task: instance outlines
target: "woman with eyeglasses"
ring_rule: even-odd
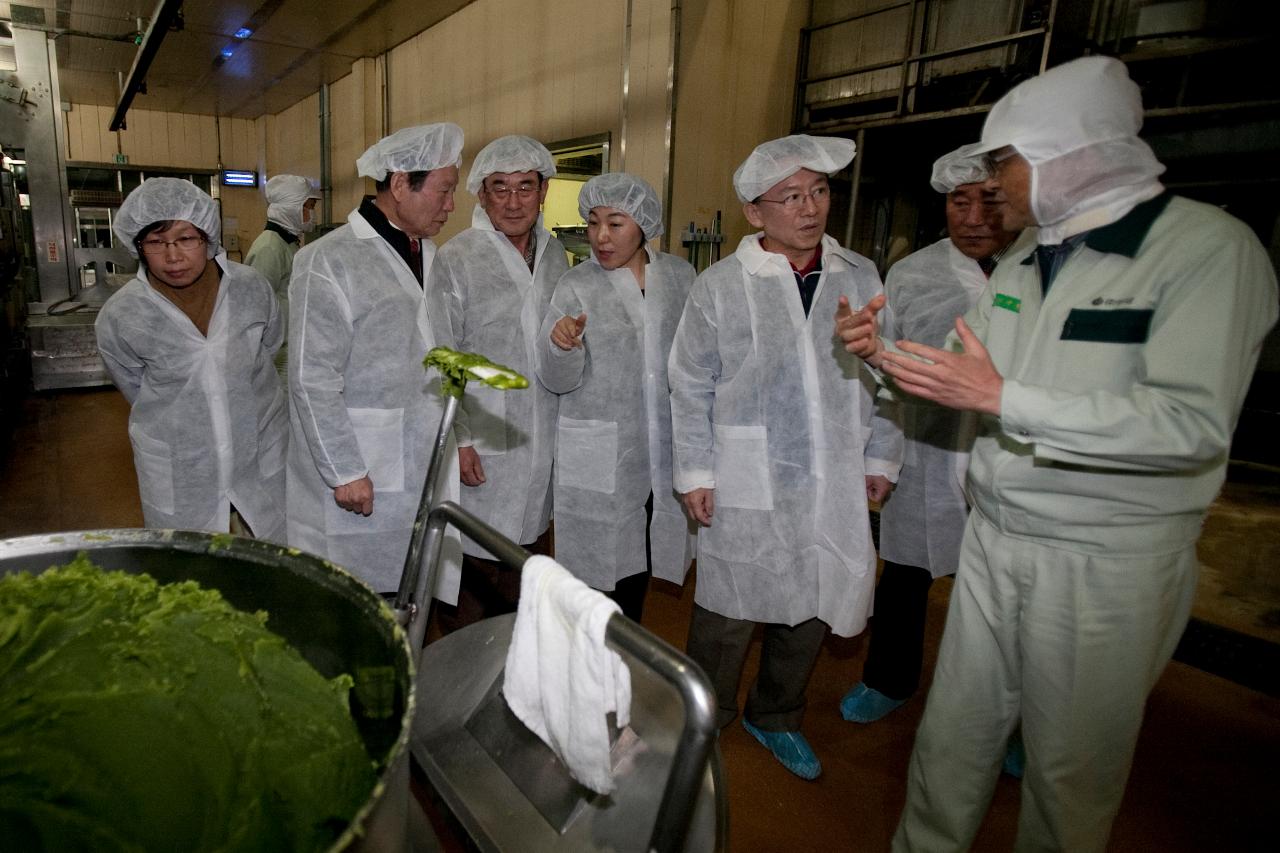
[[[284,466],[288,437],[288,418],[283,391],[271,360],[283,337],[283,322],[274,293],[264,277],[252,268],[229,261],[220,246],[220,220],[216,202],[187,180],[154,177],[136,188],[123,202],[114,222],[115,233],[140,261],[137,276],[107,300],[95,324],[98,347],[111,378],[130,403],[129,429],[146,527],[241,533],[284,543]]]
[[[586,223],[593,257],[561,276],[540,334],[538,373],[543,385],[560,396],[554,467],[555,559],[589,585],[610,595],[629,618],[640,622],[649,574],[680,584],[693,557],[694,534],[673,487],[670,408],[667,381],[667,355],[696,272],[684,259],[650,250],[644,243],[663,234],[661,205],[653,188],[639,177],[613,172],[589,180],[579,194],[579,210]]]

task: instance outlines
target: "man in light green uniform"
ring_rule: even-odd
[[[1188,618],[1198,573],[1195,546],[1204,514],[1224,480],[1230,441],[1264,337],[1277,319],[1277,286],[1269,257],[1249,227],[1214,207],[1169,195],[1156,178],[1164,169],[1138,135],[1142,116],[1141,96],[1120,61],[1088,56],[1019,85],[995,105],[985,125],[980,150],[990,153],[1006,228],[1028,228],[991,277],[987,290],[942,350],[908,342],[889,346],[872,331],[875,305],[837,313],[837,330],[848,348],[884,370],[899,390],[983,415],[966,482],[971,512],[935,675],[910,765],[907,804],[893,844],[895,851],[965,850],[982,822],[1000,768],[1005,742],[1020,716],[1027,755],[1016,850],[1103,851],[1123,793],[1148,693],[1170,657]]]
[[[266,228],[255,240],[245,258],[245,263],[260,272],[269,282],[278,299],[283,317],[288,318],[288,287],[294,258],[300,245],[300,235],[312,231],[315,225],[315,207],[319,196],[304,176],[281,174],[267,180],[265,191],[268,203]],[[287,328],[286,337],[275,357],[275,363],[282,380],[287,380]]]

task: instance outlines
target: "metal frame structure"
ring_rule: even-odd
[[[913,82],[913,70],[930,61],[984,51],[994,47],[1011,46],[1020,42],[1041,39],[1039,70],[1043,72],[1047,66],[1059,0],[1051,0],[1045,22],[1040,26],[943,50],[926,51],[920,46],[913,52],[917,22],[928,13],[931,0],[901,0],[876,9],[851,15],[819,25],[802,27],[797,62],[797,80],[793,110],[793,128],[831,132],[880,125],[939,118],[985,111],[989,105],[979,105],[916,114],[909,107],[909,93],[917,84]],[[856,21],[905,8],[910,8],[903,58],[861,65],[813,76],[806,76],[813,34]],[[808,120],[805,93],[809,85],[840,78],[895,67],[900,69],[899,84],[895,108],[891,111],[872,114],[859,118],[814,122]]]
[[[613,649],[627,652],[676,689],[682,699],[684,722],[647,848],[658,853],[674,853],[682,849],[693,818],[704,772],[719,734],[715,718],[716,699],[707,678],[692,660],[622,614],[613,614],[606,628],[606,644]],[[460,399],[450,394],[445,396],[446,404],[434,444],[414,527],[393,609],[406,632],[415,656],[421,656],[429,606],[434,591],[447,525],[452,525],[482,546],[508,567],[520,568],[532,554],[453,502],[438,500],[449,440]]]
[[[109,125],[109,130],[114,132],[126,128],[126,115],[135,95],[145,90],[146,76],[171,25],[177,21],[182,7],[182,0],[159,0],[128,75],[125,82]]]

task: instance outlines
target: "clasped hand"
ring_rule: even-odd
[[[844,296],[840,297],[835,319],[835,330],[846,350],[865,360],[871,367],[881,369],[893,378],[900,390],[954,409],[969,410],[998,415],[1003,387],[1003,378],[994,365],[986,348],[961,317],[956,318],[954,325],[964,351],[958,353],[904,340],[897,342],[898,353],[888,351],[879,335],[878,313],[886,303],[882,293],[862,308],[855,311]]]

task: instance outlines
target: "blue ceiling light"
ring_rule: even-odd
[[[241,40],[247,39],[253,34],[253,30],[247,27],[243,27],[234,32],[234,37]]]
[[[231,58],[234,53],[235,49],[234,47],[229,45],[230,46],[225,47],[220,51],[220,55],[225,59]]]

